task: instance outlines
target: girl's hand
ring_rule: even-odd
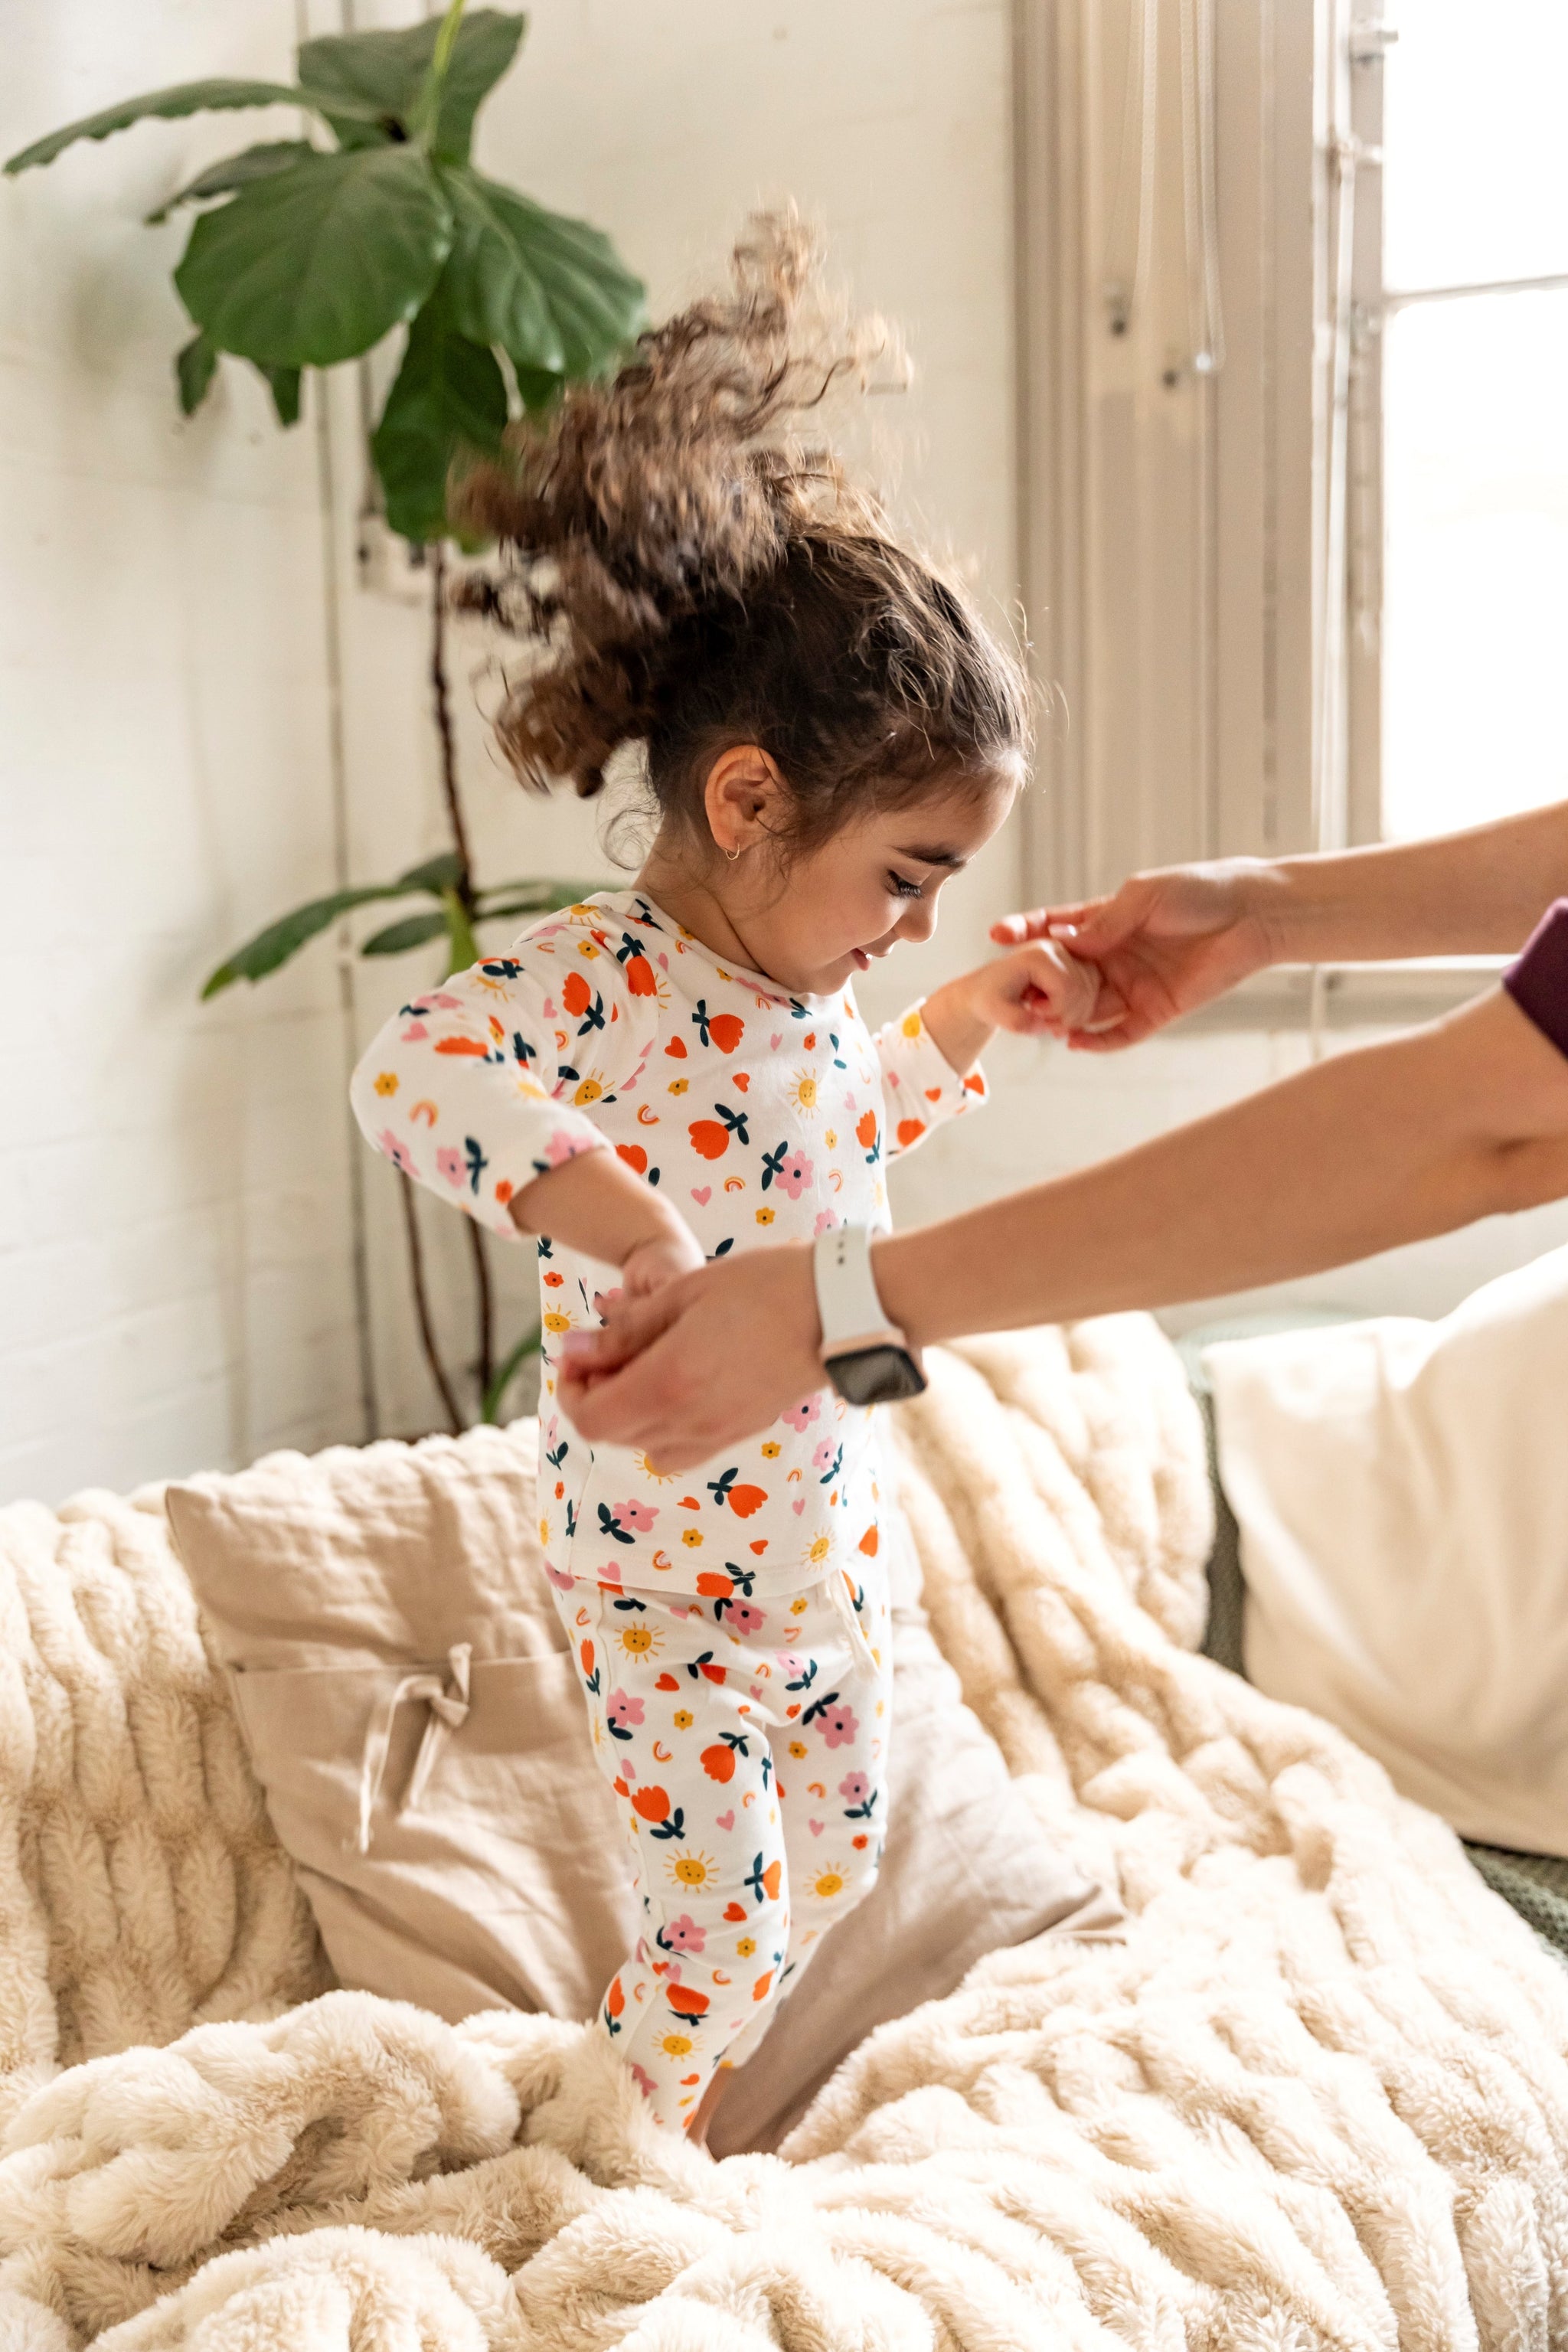
[[[681,1221],[673,1221],[667,1229],[648,1236],[628,1251],[622,1263],[622,1293],[630,1299],[647,1298],[685,1275],[703,1267],[706,1256],[695,1237]]]
[[[989,1026],[1017,1034],[1062,1035],[1122,1018],[1125,1007],[1107,985],[1099,969],[1053,940],[1041,939],[970,974],[971,1002],[975,1016]]]
[[[1273,869],[1260,861],[1238,859],[1160,870],[1132,877],[1110,897],[1006,917],[992,927],[992,938],[1005,944],[1036,940],[1058,943],[1100,971],[1105,996],[1089,1024],[1065,1024],[1073,1050],[1107,1053],[1141,1042],[1168,1023],[1216,997],[1278,958],[1268,919]]]

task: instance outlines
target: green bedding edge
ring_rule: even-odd
[[[1554,1856],[1521,1853],[1462,1840],[1470,1861],[1487,1884],[1516,1910],[1556,1958],[1568,1966],[1568,1861]],[[1245,1677],[1242,1645],[1244,1585],[1239,1558],[1239,1528],[1219,1480],[1213,1402],[1205,1382],[1194,1378],[1193,1385],[1204,1415],[1211,1480],[1215,1507],[1215,1540],[1207,1566],[1211,1610],[1202,1654]]]

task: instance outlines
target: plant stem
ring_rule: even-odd
[[[433,603],[430,678],[440,751],[442,788],[460,869],[458,888],[466,913],[472,917],[475,901],[472,877],[472,859],[458,786],[456,754],[446,660],[446,551],[444,542],[437,541],[432,550]]]
[[[493,1318],[491,1284],[484,1230],[471,1218],[466,1218],[474,1264],[477,1298],[478,1329],[478,1359],[474,1369],[481,1397],[488,1395],[493,1376]]]
[[[487,1390],[481,1408],[481,1422],[490,1424],[499,1423],[502,1402],[508,1389],[528,1358],[541,1350],[542,1330],[537,1328],[520,1340],[502,1363]]]
[[[451,1385],[437,1348],[426,1285],[422,1244],[418,1228],[414,1183],[400,1171],[408,1253],[417,1318],[426,1363],[443,1402],[453,1435],[461,1434],[463,1423]]]

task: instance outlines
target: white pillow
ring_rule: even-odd
[[[1326,1716],[1384,1763],[1400,1791],[1437,1811],[1466,1837],[1518,1850],[1568,1855],[1568,1248],[1486,1286],[1441,1322],[1394,1318],[1213,1346],[1204,1357],[1215,1388],[1221,1478],[1241,1528],[1246,1673],[1261,1691]]]

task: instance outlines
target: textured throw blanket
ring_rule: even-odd
[[[252,1807],[149,1500],[37,1517],[0,1561],[0,2047],[16,2086],[0,2166],[0,2352],[905,2352],[1049,2347],[1251,2352],[1540,2352],[1568,2343],[1568,1979],[1468,1865],[1456,1842],[1334,1733],[1197,1656],[1207,1509],[1200,1437],[1170,1350],[1138,1318],[970,1346],[934,1362],[931,1392],[900,1417],[904,1492],[935,1631],[975,1707],[1066,1843],[1120,1886],[1132,1918],[1124,1944],[1043,1939],[984,1960],[954,1995],[881,2029],[843,2067],[779,2156],[711,2160],[653,2131],[603,2047],[580,2027],[499,2013],[458,2027],[363,1995],[309,1990],[310,1939]],[[43,1553],[67,1538],[82,1552],[66,1592]]]

